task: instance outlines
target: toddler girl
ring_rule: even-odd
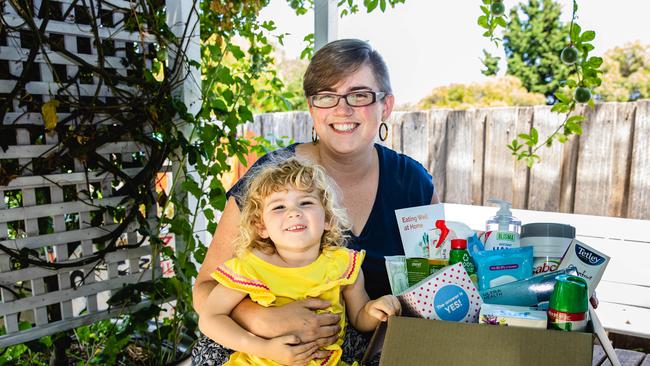
[[[400,312],[400,304],[396,297],[389,294],[371,302],[366,292],[361,266],[365,253],[344,248],[344,231],[348,224],[345,212],[338,206],[334,189],[322,168],[291,158],[280,163],[262,168],[251,181],[242,211],[240,234],[235,245],[237,256],[219,266],[212,275],[219,283],[209,294],[206,313],[199,318],[200,331],[215,341],[236,351],[226,365],[269,365],[286,364],[341,365],[342,344],[345,333],[346,313],[353,326],[360,331],[371,331],[382,321]],[[321,298],[332,303],[326,311],[341,314],[340,331],[338,341],[324,350],[330,351],[324,359],[313,359],[318,347],[314,342],[302,343],[294,334],[268,339],[258,337],[239,326],[229,315],[234,307],[247,296],[263,306],[276,306],[311,297]]]

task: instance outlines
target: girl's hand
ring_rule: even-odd
[[[312,359],[316,358],[317,352],[319,346],[316,342],[300,343],[300,338],[292,335],[288,335],[270,339],[267,344],[266,351],[263,357],[273,360],[284,365],[303,365],[307,363]]]
[[[401,306],[399,300],[395,296],[391,295],[385,295],[378,299],[370,301],[366,304],[366,312],[371,316],[381,321],[386,321],[389,316],[395,315],[399,315],[401,311]]]

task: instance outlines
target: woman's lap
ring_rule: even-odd
[[[233,351],[214,342],[206,336],[201,336],[198,342],[192,350],[192,366],[216,366],[223,365],[229,358]],[[343,353],[342,358],[345,362],[350,363],[361,360],[365,352],[369,342],[369,335],[358,332],[353,327],[349,326],[346,331],[346,334],[343,345]]]

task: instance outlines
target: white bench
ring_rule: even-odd
[[[605,329],[611,332],[645,338],[650,338],[650,221],[586,215],[512,209],[513,215],[521,220],[523,224],[534,222],[552,222],[570,224],[576,228],[576,235],[578,239],[611,257],[610,262],[596,291],[600,302],[596,312]],[[444,204],[446,220],[464,222],[475,230],[485,230],[485,221],[496,214],[497,207],[476,206],[456,204]]]

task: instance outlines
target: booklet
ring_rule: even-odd
[[[443,204],[428,205],[401,209],[395,211],[400,234],[406,257],[417,257],[430,258],[430,250],[432,245],[435,245],[434,240],[440,236],[436,232],[440,230],[436,226],[436,221],[440,220],[444,220],[444,208]]]

